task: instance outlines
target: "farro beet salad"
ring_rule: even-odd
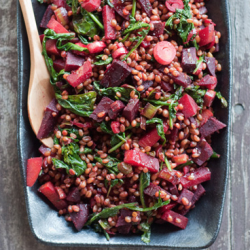
[[[40,25],[44,30],[41,40],[46,63],[51,76],[51,83],[55,90],[55,97],[47,107],[37,138],[41,139],[50,136],[54,137],[54,145],[51,149],[43,145],[39,149],[42,156],[29,159],[27,165],[27,186],[33,186],[37,179],[40,184],[38,191],[48,198],[58,212],[78,230],[91,227],[98,232],[103,232],[108,239],[116,234],[141,233],[143,242],[150,243],[151,223],[170,223],[181,229],[185,229],[188,222],[186,215],[205,192],[202,183],[211,179],[211,173],[207,165],[208,159],[220,157],[211,147],[211,135],[226,126],[214,117],[211,105],[215,97],[221,100],[222,106],[227,107],[227,101],[215,90],[217,83],[216,72],[221,71],[221,66],[214,56],[219,50],[220,32],[216,30],[216,25],[208,17],[204,0],[137,0],[38,0],[49,4]]]

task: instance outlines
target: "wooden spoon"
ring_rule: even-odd
[[[36,136],[38,132],[43,119],[44,111],[46,107],[54,97],[54,92],[53,88],[50,83],[50,76],[47,69],[44,59],[42,55],[42,47],[35,20],[33,8],[31,0],[19,0],[21,7],[26,27],[29,42],[31,67],[30,70],[30,77],[28,95],[28,114],[30,123],[33,130]],[[45,146],[52,147],[53,145],[53,140],[50,136],[49,138],[43,139],[41,141]]]

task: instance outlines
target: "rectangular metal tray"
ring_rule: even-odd
[[[104,236],[94,232],[93,230],[83,230],[77,233],[72,226],[65,221],[63,217],[59,217],[56,211],[37,192],[38,184],[34,185],[32,188],[26,187],[26,163],[28,158],[38,156],[38,148],[40,143],[36,138],[30,126],[27,111],[27,97],[29,80],[30,64],[30,56],[27,36],[20,8],[17,8],[18,56],[18,132],[18,147],[20,166],[23,182],[28,216],[31,229],[35,237],[41,241],[48,244],[62,246],[103,246],[125,246],[156,247],[192,249],[197,249],[209,247],[215,240],[218,234],[221,222],[226,190],[229,165],[230,121],[230,112],[231,100],[230,96],[231,88],[231,60],[230,37],[230,30],[228,6],[227,0],[210,0],[205,3],[209,11],[209,15],[216,24],[216,29],[221,32],[222,36],[220,40],[220,51],[216,56],[217,60],[221,63],[223,71],[218,74],[218,84],[217,88],[228,101],[229,107],[228,109],[217,108],[221,105],[215,101],[215,116],[229,126],[221,132],[213,137],[213,149],[222,156],[220,159],[210,161],[209,166],[212,172],[212,180],[204,184],[207,192],[205,196],[198,202],[196,208],[191,211],[187,216],[189,220],[188,227],[184,230],[178,230],[173,226],[166,224],[153,226],[150,245],[144,244],[140,239],[140,235],[117,235],[109,240],[108,242]],[[45,10],[45,6],[38,3],[37,0],[32,0],[37,23],[39,24]]]

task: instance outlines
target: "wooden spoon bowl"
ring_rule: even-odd
[[[44,58],[42,54],[42,47],[35,20],[33,8],[31,0],[19,0],[23,15],[27,32],[29,42],[30,52],[30,59],[31,63],[28,96],[28,114],[30,123],[33,130],[36,136],[38,132],[41,125],[44,114],[44,110],[46,107],[54,97],[54,92],[53,88],[50,83],[50,76],[46,66]],[[40,140],[43,144],[49,147],[53,147],[53,139],[50,137]]]

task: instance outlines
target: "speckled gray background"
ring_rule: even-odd
[[[249,143],[250,141],[250,119],[249,115],[250,99],[249,87],[250,81],[249,75],[250,71],[249,63],[250,57],[249,45],[250,31],[250,7],[249,0],[229,0],[232,27],[233,77],[232,111],[233,117],[232,122],[231,167],[229,177],[229,182],[221,230],[215,243],[208,249],[219,250],[229,249],[242,250],[250,250],[250,193],[249,195],[250,183],[248,179],[250,173]],[[61,247],[50,247],[38,242],[31,233],[28,223],[24,201],[24,196],[18,164],[16,134],[17,98],[17,63],[16,18],[16,0],[0,0],[0,250],[57,250]],[[76,248],[62,248],[69,250],[78,249]]]

